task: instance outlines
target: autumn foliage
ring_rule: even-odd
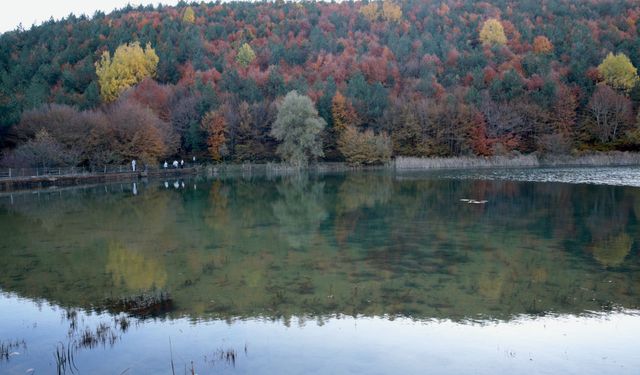
[[[148,44],[144,49],[140,47],[139,43],[135,42],[134,43],[121,45],[116,50],[112,58],[108,51],[103,52],[101,59],[96,65],[96,70],[102,98],[107,102],[113,102],[122,92],[140,82],[146,78],[155,76],[159,59],[152,47]]]
[[[621,53],[617,54],[609,53],[598,67],[598,71],[601,75],[607,84],[616,89],[628,91],[636,85],[639,79],[637,73],[637,69],[626,55]]]
[[[245,43],[240,47],[236,59],[239,65],[246,68],[256,57],[255,53],[249,44]]]
[[[226,127],[224,115],[222,112],[209,112],[203,117],[202,126],[205,130],[207,134],[207,144],[210,157],[215,161],[221,161],[225,151],[224,149],[226,140],[225,133],[225,127]]]
[[[372,22],[380,19],[391,22],[399,22],[402,17],[402,7],[391,0],[385,0],[381,2],[373,1],[360,7],[360,13],[368,20]],[[378,4],[381,3],[381,6]]]
[[[393,22],[397,22],[401,20],[402,14],[402,10],[400,6],[395,3],[391,0],[384,0],[382,6],[382,16],[385,20]]]
[[[375,21],[378,17],[379,16],[378,11],[378,3],[374,1],[362,6],[361,5],[360,12],[364,17],[370,21]]]
[[[357,126],[359,122],[357,114],[350,102],[338,91],[332,99],[332,105],[331,109],[333,121],[333,127],[338,134],[342,133],[348,126]]]
[[[479,34],[479,37],[482,43],[486,45],[502,45],[506,44],[507,40],[503,27],[499,20],[492,18],[484,22]]]
[[[552,44],[546,36],[538,36],[534,38],[533,45],[533,49],[536,54],[547,54],[552,52],[553,50],[553,46]]]
[[[192,7],[188,6],[190,7],[185,8],[183,15],[183,21],[186,23],[194,23],[195,21],[195,13]]]
[[[381,134],[377,135],[370,129],[363,132],[358,131],[354,126],[349,126],[342,131],[338,140],[338,148],[341,153],[349,164],[358,165],[368,165],[383,164],[390,160],[392,152],[391,141],[389,137],[385,134]]]
[[[364,2],[227,2],[155,7],[130,7],[89,18],[72,16],[0,35],[0,149],[5,157],[24,145],[32,146],[42,128],[62,149],[75,152],[79,164],[121,163],[131,157],[152,162],[168,157],[197,157],[234,162],[262,162],[278,160],[283,138],[273,136],[280,102],[292,90],[308,98],[326,126],[319,137],[325,160],[345,160],[347,154],[339,153],[338,140],[351,127],[346,143],[360,147],[358,137],[376,139],[387,133],[393,156],[425,156],[484,155],[521,152],[562,153],[596,149],[640,150],[640,138],[630,118],[637,117],[640,107],[640,84],[637,76],[640,3],[632,1],[604,2],[597,0],[507,1],[457,1],[381,1]]]
[[[101,110],[79,112],[74,108],[63,105],[54,105],[33,110],[25,114],[16,129],[16,134],[25,139],[38,139],[38,134],[46,133],[48,142],[39,144],[50,145],[54,144],[62,150],[61,155],[74,153],[73,162],[66,165],[75,165],[79,163],[93,165],[102,165],[112,163],[125,163],[135,159],[147,164],[154,165],[163,157],[173,154],[177,148],[177,137],[170,124],[160,119],[153,111],[131,98],[124,98]]]

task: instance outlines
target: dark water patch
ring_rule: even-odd
[[[174,303],[170,293],[163,291],[152,291],[134,295],[115,298],[107,298],[99,308],[103,308],[115,314],[124,313],[134,316],[144,318],[148,317],[163,316],[170,312],[174,309]]]

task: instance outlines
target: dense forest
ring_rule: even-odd
[[[281,160],[281,140],[274,130],[285,95],[295,90],[300,103],[312,102],[313,129],[321,148],[310,153],[312,159],[376,164],[394,156],[421,156],[490,155],[516,153],[562,154],[598,150],[640,150],[640,83],[635,66],[640,64],[640,3],[636,0],[385,0],[381,2],[277,2],[182,3],[175,6],[127,7],[109,14],[98,12],[91,17],[73,16],[0,35],[0,146],[2,162],[6,166],[71,165],[98,165],[120,163],[136,158],[152,165],[172,156],[234,162]]]

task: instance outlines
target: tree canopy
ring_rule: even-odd
[[[628,91],[638,83],[638,79],[637,70],[627,56],[622,53],[614,54],[610,52],[598,67],[598,70],[607,84],[616,89]]]
[[[285,161],[294,166],[298,167],[306,165],[311,158],[317,158],[323,156],[321,133],[326,125],[325,121],[319,117],[314,105],[310,98],[299,94],[295,91],[291,91],[285,97],[278,110],[278,114],[270,134],[281,143],[278,147],[277,152]]]
[[[573,0],[403,1],[386,0],[363,2],[232,2],[130,7],[91,17],[70,17],[0,34],[0,159],[33,140],[39,128],[27,129],[27,123],[44,125],[49,135],[62,146],[80,148],[80,164],[123,161],[125,148],[109,153],[117,140],[82,142],[90,136],[86,129],[102,128],[104,136],[123,130],[104,117],[114,103],[122,101],[133,105],[119,107],[137,117],[140,107],[150,110],[161,123],[153,122],[165,141],[143,143],[151,149],[149,159],[166,157],[170,153],[235,162],[276,160],[279,141],[271,134],[277,115],[277,105],[290,90],[308,97],[328,124],[322,135],[326,160],[346,160],[337,145],[341,132],[353,125],[356,135],[389,135],[393,155],[427,156],[488,155],[515,152],[579,152],[589,150],[640,150],[640,138],[628,119],[640,113],[640,85],[635,67],[640,63],[640,3],[633,1]],[[616,132],[599,132],[613,124],[600,115],[613,109],[621,118]],[[51,125],[36,119],[45,118]]]
[[[245,68],[255,60],[256,56],[255,52],[253,50],[249,44],[245,43],[239,48],[236,60],[238,64]]]
[[[507,40],[503,27],[499,20],[491,18],[485,21],[480,31],[479,37],[483,44],[490,45],[501,45],[506,44]]]
[[[120,45],[116,50],[112,58],[108,51],[103,52],[101,59],[96,64],[96,73],[100,87],[100,93],[104,101],[109,102],[114,101],[122,92],[140,82],[146,78],[155,76],[159,59],[149,42],[143,50],[137,41],[132,43]]]
[[[190,7],[190,6],[186,8],[183,14],[183,20],[185,23],[189,23],[193,24],[195,21],[195,13],[192,7]]]

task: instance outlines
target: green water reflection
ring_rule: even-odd
[[[640,308],[640,272],[639,247],[640,189],[630,187],[445,179],[422,176],[404,177],[381,173],[358,173],[318,177],[238,178],[209,181],[185,181],[185,188],[153,182],[137,186],[134,196],[130,185],[114,185],[0,198],[0,289],[31,298],[47,300],[67,307],[99,308],[105,299],[154,290],[169,291],[175,300],[171,315],[201,319],[229,319],[247,317],[289,318],[304,316],[321,318],[336,315],[463,319],[509,319],[520,314],[573,313]],[[464,198],[489,201],[482,206],[459,201]]]

